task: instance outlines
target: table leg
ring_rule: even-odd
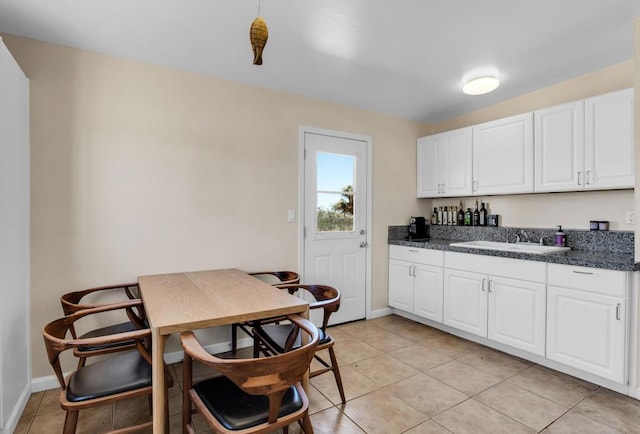
[[[152,327],[152,374],[153,396],[153,434],[161,434],[168,433],[168,426],[166,426],[166,419],[167,419],[165,403],[168,398],[166,395],[165,372],[164,367],[164,354],[166,343],[168,336],[164,336],[159,333],[158,329]]]

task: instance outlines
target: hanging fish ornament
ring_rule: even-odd
[[[265,22],[262,17],[258,16],[252,23],[250,29],[250,40],[253,50],[254,56],[253,65],[262,65],[262,54],[268,38],[268,30]]]

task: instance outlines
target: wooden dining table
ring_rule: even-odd
[[[166,393],[164,362],[164,353],[167,339],[171,334],[194,330],[291,314],[300,314],[308,319],[308,302],[250,276],[246,273],[236,269],[221,269],[202,271],[142,276],[137,280],[152,334],[153,433],[163,433],[169,429],[165,424],[166,410],[164,402],[168,399]]]

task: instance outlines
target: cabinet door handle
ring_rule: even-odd
[[[581,181],[581,177],[582,173],[580,170],[577,175],[577,181],[578,185],[582,185]]]
[[[477,191],[478,181],[473,181],[472,184],[472,191]]]
[[[489,278],[488,283],[488,292],[491,293],[492,293],[491,284],[492,286],[492,282]]]
[[[418,276],[416,276],[416,271],[417,267],[415,264],[413,267],[413,276],[414,278]]]
[[[620,320],[621,319],[620,315],[620,311],[621,305],[619,302],[616,307],[616,320]]]
[[[438,194],[441,194],[441,185],[443,184],[438,184]]]
[[[590,179],[591,179],[591,175],[592,171],[591,172],[590,170],[586,172],[585,181],[586,185],[591,184]]]
[[[418,250],[414,249],[408,249],[409,252],[418,253]]]
[[[483,278],[482,281],[481,288],[482,292],[485,292],[485,285],[486,279]]]
[[[413,266],[414,265],[409,265],[408,270],[409,275],[411,278],[412,274],[411,270]]]
[[[445,185],[443,182],[442,187],[442,194],[444,194],[446,190],[445,189]]]
[[[589,272],[573,270],[573,273],[587,275],[591,275],[595,274],[593,272]]]

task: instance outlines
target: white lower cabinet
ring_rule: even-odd
[[[545,284],[491,275],[446,268],[444,288],[444,324],[539,355],[544,355],[545,349]],[[491,258],[496,268],[506,259],[499,258]]]
[[[389,297],[388,302],[389,306],[403,310],[437,322],[442,322],[442,305],[443,271],[444,253],[439,251],[413,248],[391,245],[389,255]]]
[[[547,358],[620,383],[626,382],[625,350],[627,324],[626,311],[627,273],[617,271],[549,264],[549,271],[547,333]]]

